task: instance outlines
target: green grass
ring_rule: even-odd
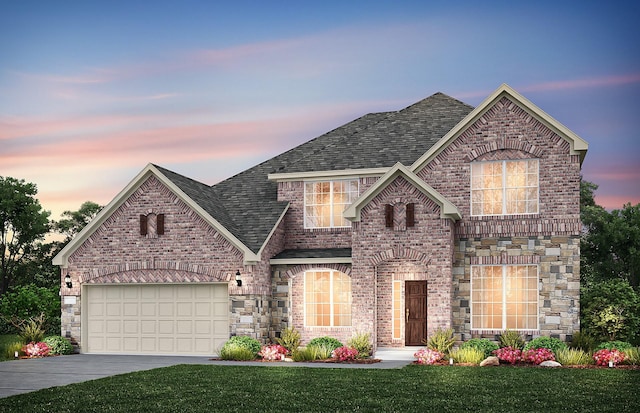
[[[415,366],[391,370],[288,367],[216,366],[193,366],[182,365],[118,376],[0,399],[0,412],[131,412],[329,412],[352,411],[408,412],[427,411],[450,412],[472,411],[493,412],[617,412],[636,412],[639,403],[640,371],[616,369],[553,369],[510,367],[481,368],[477,367]]]

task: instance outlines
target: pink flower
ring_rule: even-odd
[[[526,350],[522,353],[521,358],[522,361],[532,363],[538,365],[544,361],[555,361],[555,357],[552,351],[546,348],[538,348]]]
[[[42,342],[35,343],[31,342],[22,348],[22,352],[23,352],[29,357],[43,357],[48,355],[50,351],[49,347],[46,343]]]
[[[419,364],[424,364],[431,365],[442,359],[444,356],[443,354],[435,350],[425,348],[417,351],[414,356]]]
[[[258,354],[265,360],[283,360],[287,353],[287,349],[279,344],[263,346]]]
[[[608,350],[610,349],[603,349],[598,351],[593,355],[594,361],[595,359],[597,365],[602,366],[607,366],[611,360],[614,365],[620,363],[625,360],[625,353],[620,351],[616,349]]]
[[[358,355],[358,350],[347,346],[341,346],[343,347],[336,348],[333,352],[333,357],[338,359],[341,361],[346,361],[355,360]]]
[[[500,359],[498,360],[502,361],[507,362],[511,364],[514,364],[522,360],[522,353],[520,349],[513,348],[509,346],[507,347],[501,348],[492,352]]]

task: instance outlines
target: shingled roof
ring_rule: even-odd
[[[162,173],[249,248],[257,254],[286,209],[289,203],[277,201],[277,183],[268,179],[269,174],[391,167],[398,162],[408,166],[415,161],[468,114],[472,111],[472,107],[441,93],[437,93],[400,111],[368,114],[307,142],[212,186],[205,185],[163,168],[157,167]]]

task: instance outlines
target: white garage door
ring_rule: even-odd
[[[229,337],[228,318],[228,289],[226,284],[166,285],[90,285],[85,288],[85,299],[87,346],[85,351],[91,353],[156,354],[208,355],[214,354]]]

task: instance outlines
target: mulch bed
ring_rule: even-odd
[[[339,359],[335,359],[331,359],[317,360],[303,361],[306,363],[328,363],[351,364],[372,364],[377,363],[381,361],[380,359],[370,359],[372,358],[364,359],[359,359],[347,361],[340,361]],[[253,362],[274,363],[297,363],[292,361],[271,360],[259,359],[255,359],[253,360],[236,360],[239,361]],[[208,360],[215,361],[237,361],[235,360],[224,360],[220,358],[211,358]]]

